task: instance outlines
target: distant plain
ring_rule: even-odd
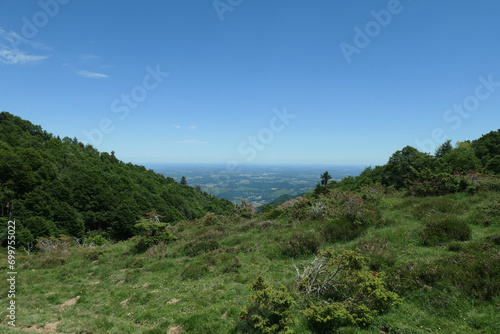
[[[222,164],[147,164],[145,166],[167,177],[171,177],[179,182],[184,175],[188,185],[193,186],[199,185],[202,190],[221,198],[225,198],[238,205],[243,199],[257,208],[274,200],[283,195],[299,195],[312,190],[320,180],[320,175],[328,170],[333,179],[338,181],[348,176],[357,176],[368,166],[356,165],[248,165],[230,166]]]

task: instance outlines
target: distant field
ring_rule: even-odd
[[[368,166],[353,166],[343,165],[321,166],[293,165],[289,166],[267,165],[254,165],[242,166],[236,171],[228,171],[225,165],[177,164],[145,164],[145,166],[165,176],[174,178],[178,182],[183,175],[191,186],[200,185],[201,189],[220,198],[225,198],[237,204],[242,200],[253,203],[254,207],[259,207],[274,200],[278,197],[285,194],[298,195],[312,190],[320,180],[320,174],[327,171],[331,174],[334,180],[340,180],[348,176],[357,176]]]

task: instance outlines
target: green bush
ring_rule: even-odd
[[[220,215],[216,215],[215,213],[208,212],[202,218],[195,220],[196,221],[193,223],[198,223],[202,225],[207,226],[220,225],[224,223],[225,219],[225,217]]]
[[[499,295],[500,289],[500,255],[500,251],[487,246],[475,245],[466,249],[467,253],[461,252],[441,257],[432,261],[411,262],[403,264],[391,269],[392,273],[391,285],[399,294],[407,294],[412,291],[428,289],[429,286],[437,289],[454,291],[459,294],[464,294],[479,300],[483,300],[488,301]]]
[[[47,255],[41,258],[39,263],[41,268],[44,269],[56,268],[66,263],[66,258],[58,255],[48,254]]]
[[[136,238],[137,242],[136,246],[136,250],[140,252],[144,252],[150,247],[157,244],[162,243],[168,244],[172,241],[176,240],[176,238],[173,234],[170,229],[169,230],[170,225],[159,221],[159,215],[153,212],[148,219],[141,219],[135,226],[139,231],[140,236]]]
[[[222,238],[223,232],[219,230],[215,229],[210,229],[196,236],[184,246],[184,251],[186,255],[193,257],[219,248],[220,246],[219,240]]]
[[[303,197],[299,197],[286,202],[279,207],[284,209],[283,210],[284,215],[290,219],[294,219],[303,220],[307,219],[310,215],[310,206],[311,208],[310,202],[307,198]]]
[[[289,334],[293,333],[290,327],[295,321],[291,309],[296,303],[283,285],[277,290],[271,287],[260,274],[256,281],[251,285],[251,289],[255,291],[251,298],[252,302],[240,312],[240,320],[245,321],[248,327],[261,333],[270,333]]]
[[[84,253],[84,258],[90,261],[94,261],[98,260],[100,256],[106,253],[108,253],[103,249],[90,249]]]
[[[322,229],[322,233],[326,240],[330,242],[343,241],[349,241],[354,239],[360,236],[368,227],[368,225],[362,222],[356,221],[354,222],[347,218],[337,218],[335,219],[329,219],[323,224]]]
[[[492,243],[497,246],[500,246],[500,233],[497,233],[493,235],[486,238],[487,241]]]
[[[469,179],[454,174],[446,173],[435,173],[428,169],[425,169],[420,172],[415,180],[411,181],[408,187],[408,194],[416,196],[437,196],[466,191],[475,192],[475,183]]]
[[[93,235],[86,240],[89,245],[92,244],[96,246],[100,246],[104,245],[107,241],[105,237],[101,235]]]
[[[198,279],[204,276],[209,273],[210,266],[205,262],[201,259],[198,259],[191,262],[185,266],[184,267],[181,272],[181,277],[184,279]]]
[[[167,244],[171,242],[172,241],[176,240],[176,238],[170,231],[166,230],[165,230],[160,233],[156,235],[150,236],[141,236],[137,238],[137,241],[136,250],[140,252],[143,252],[155,245],[157,245],[161,243]]]
[[[395,251],[390,247],[390,243],[386,240],[382,238],[362,238],[357,244],[357,248],[359,248],[363,254],[367,256],[367,263],[370,269],[376,271],[380,271],[384,269],[392,267],[395,263],[397,259],[397,255]]]
[[[266,220],[262,221],[254,219],[251,219],[246,223],[239,228],[240,231],[246,231],[252,228],[256,228],[260,230],[261,231],[271,228],[280,227],[281,225],[280,223],[274,222],[270,220]]]
[[[263,213],[263,217],[266,219],[270,219],[271,220],[276,219],[283,215],[283,210],[279,209],[273,209],[267,212]]]
[[[310,230],[305,232],[299,232],[290,236],[282,241],[281,248],[284,255],[287,255],[292,257],[296,257],[313,254],[318,250],[322,243],[322,239],[320,234],[314,230]]]
[[[412,203],[407,204],[412,207],[411,211],[414,216],[420,219],[432,216],[439,214],[450,214],[460,212],[466,209],[456,200],[452,198],[448,197],[430,197],[426,198],[423,198],[418,201],[415,201],[413,205],[411,205]]]
[[[500,212],[500,204],[497,198],[492,200],[488,200],[475,206],[474,210],[469,214],[469,219],[472,224],[483,226],[489,226],[495,222],[499,222]]]
[[[470,240],[472,232],[470,226],[462,219],[445,216],[441,218],[434,218],[429,220],[420,232],[420,239],[423,245],[430,246],[436,246],[451,241],[465,241]]]
[[[298,275],[297,285],[300,292],[306,297],[306,301],[309,305],[303,312],[307,319],[310,326],[315,330],[324,331],[350,325],[359,326],[365,326],[371,323],[374,317],[386,311],[391,307],[399,303],[400,299],[397,294],[386,289],[383,274],[365,270],[366,257],[362,256],[359,250],[342,250],[336,251],[333,247],[318,253],[315,260],[301,270],[296,268]]]

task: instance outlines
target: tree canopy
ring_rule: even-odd
[[[188,186],[182,186],[171,178],[156,173],[141,166],[122,162],[115,157],[114,153],[100,152],[89,144],[85,145],[76,139],[55,137],[40,127],[7,112],[0,112],[0,220],[15,219],[21,230],[25,229],[32,237],[65,234],[79,237],[91,231],[100,231],[108,237],[119,240],[129,238],[137,233],[136,222],[146,212],[155,210],[164,217],[163,222],[172,223],[186,219],[200,218],[208,212],[221,214],[230,212],[233,206],[228,200],[222,200]]]

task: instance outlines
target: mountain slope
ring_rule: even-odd
[[[80,237],[85,233],[96,231],[114,239],[125,239],[135,234],[135,222],[147,212],[155,210],[164,217],[163,221],[168,223],[186,219],[199,218],[208,212],[223,213],[229,212],[233,206],[229,201],[220,199],[185,185],[180,185],[171,178],[163,176],[143,167],[120,161],[111,153],[100,152],[90,145],[85,145],[76,139],[54,137],[39,126],[3,111],[0,115],[0,218],[5,221],[9,217],[18,221],[22,233],[18,236],[34,239],[39,236],[57,235],[61,233]]]

